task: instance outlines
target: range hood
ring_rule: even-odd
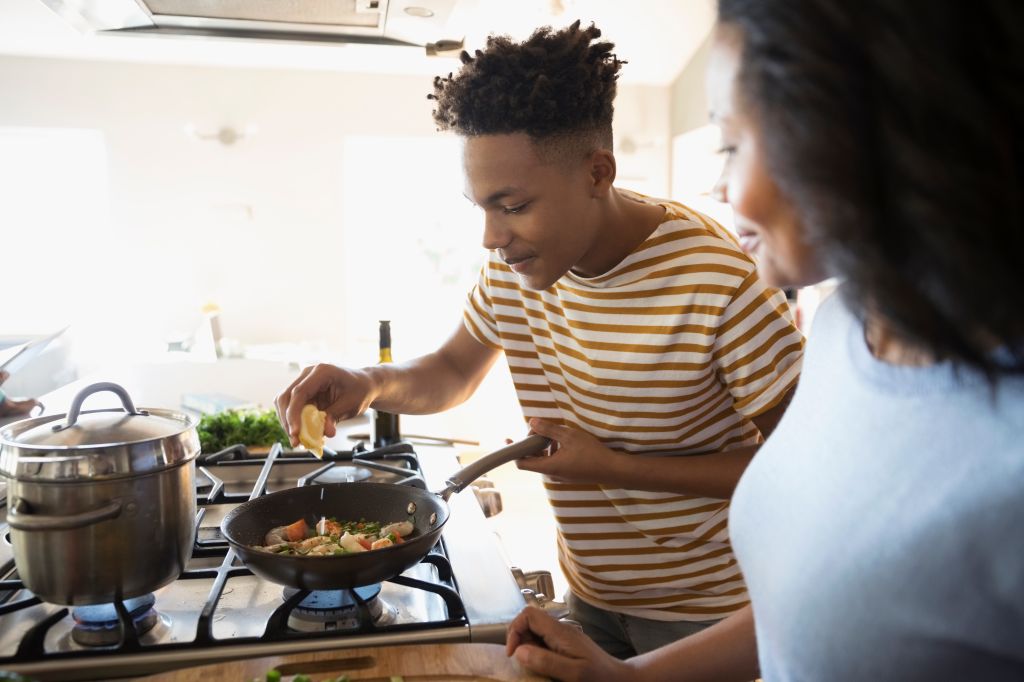
[[[191,36],[231,39],[260,39],[328,43],[367,43],[424,47],[428,55],[462,49],[463,35],[450,35],[453,15],[457,7],[466,5],[470,0],[41,0],[50,8],[81,31],[101,35],[146,35]]]

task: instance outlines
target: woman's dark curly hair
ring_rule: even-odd
[[[610,149],[613,108],[618,73],[623,63],[612,52],[614,45],[609,42],[593,42],[602,35],[594,25],[581,29],[578,20],[566,29],[555,31],[549,27],[539,28],[526,42],[516,43],[506,36],[489,36],[485,50],[476,50],[474,57],[465,52],[461,54],[462,67],[458,74],[434,78],[434,92],[429,97],[438,101],[433,116],[440,129],[454,131],[463,136],[516,133],[525,133],[537,141],[581,133],[596,134],[599,142]]]
[[[1024,3],[1017,1],[932,2],[921,0],[719,0],[719,23],[739,29],[742,47],[738,94],[761,128],[769,168],[784,194],[794,202],[809,236],[831,271],[842,278],[845,301],[860,315],[879,314],[903,338],[963,366],[979,368],[993,380],[1001,374],[1024,372],[1024,164]],[[1010,351],[1008,356],[991,352],[996,345]]]

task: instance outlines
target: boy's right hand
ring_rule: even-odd
[[[336,435],[335,422],[361,415],[376,397],[377,389],[366,370],[347,369],[328,364],[319,364],[303,369],[299,376],[274,400],[279,419],[288,434],[292,446],[296,447],[301,424],[301,413],[304,406],[310,404],[327,413],[324,433],[328,438]]]

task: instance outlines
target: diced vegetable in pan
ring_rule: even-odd
[[[323,517],[311,527],[303,518],[289,525],[272,528],[265,536],[264,545],[256,546],[257,549],[277,554],[307,556],[333,556],[358,553],[387,548],[400,544],[415,531],[414,526],[410,521],[387,523],[361,521],[339,521],[332,517]]]

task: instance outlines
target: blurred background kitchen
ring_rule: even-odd
[[[0,351],[63,328],[69,330],[3,387],[11,395],[60,396],[60,387],[91,377],[130,381],[133,376],[167,388],[136,401],[178,404],[184,392],[216,393],[267,406],[297,368],[320,360],[360,366],[376,362],[377,320],[391,319],[396,361],[434,349],[453,329],[483,259],[480,214],[465,198],[456,138],[435,132],[428,99],[433,76],[457,70],[459,43],[472,50],[492,31],[524,39],[538,26],[595,21],[626,61],[616,102],[615,138],[619,185],[652,195],[674,197],[729,224],[729,213],[707,195],[720,169],[717,132],[708,126],[703,72],[714,8],[712,0],[516,0],[433,0],[429,2],[202,2],[198,0],[3,0],[0,4]],[[402,420],[404,430],[479,441],[483,452],[525,431],[507,370],[501,362],[469,403],[441,416]],[[506,466],[491,476],[500,482],[506,512],[493,520],[518,564],[546,564],[555,571],[552,520],[535,477]],[[251,32],[273,21],[280,30],[303,33],[275,40]],[[111,30],[145,24],[163,11],[169,29]],[[209,17],[213,3],[226,14]]]

